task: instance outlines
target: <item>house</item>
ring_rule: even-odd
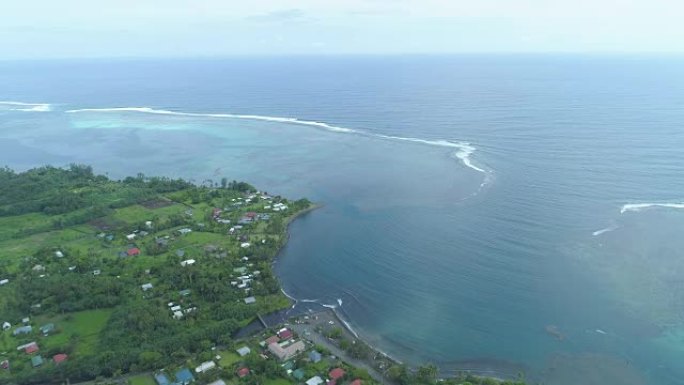
[[[311,362],[316,363],[320,362],[322,359],[322,355],[318,352],[316,350],[312,350],[309,354],[308,356]]]
[[[179,290],[179,295],[184,296],[189,296],[191,294],[191,290],[189,289]]]
[[[63,354],[57,354],[53,356],[53,362],[56,364],[60,364],[60,363],[65,361],[68,357],[68,356],[69,355],[61,353]]]
[[[93,270],[93,275],[96,276],[100,275],[101,274],[101,270],[99,269],[95,269],[97,270]]]
[[[299,368],[292,372],[292,376],[298,381],[302,381],[305,375],[305,373],[303,369]]]
[[[251,244],[248,242],[245,242],[241,243],[240,247],[242,248],[246,248],[250,246]]]
[[[35,368],[41,366],[44,362],[43,358],[39,355],[32,357],[31,362],[33,367]]]
[[[362,385],[362,381],[360,379],[356,379],[349,384],[351,385]]]
[[[33,342],[26,345],[25,344],[24,350],[26,354],[32,354],[38,352],[39,350],[38,344],[35,342]]]
[[[46,336],[51,332],[55,330],[55,326],[53,323],[49,323],[40,327],[41,332]]]
[[[146,284],[141,285],[142,290],[145,291],[151,290],[153,287],[154,286],[150,283],[146,283]]]
[[[34,271],[44,271],[45,269],[46,268],[42,265],[38,264],[32,267],[33,272]]]
[[[342,369],[338,367],[330,371],[328,376],[329,376],[330,379],[336,381],[340,379],[345,376],[345,371]]]
[[[180,261],[181,266],[186,267],[184,266],[189,266],[195,264],[196,261],[193,259],[187,259],[189,260],[185,260],[181,262]]]
[[[2,331],[7,330],[11,328],[11,324],[8,322],[4,322],[2,325]]]
[[[183,249],[180,249],[176,250],[175,254],[179,257],[183,257],[185,255],[185,251]]]
[[[220,379],[218,380],[208,384],[209,385],[226,385],[226,383],[222,380]]]
[[[256,302],[256,298],[252,296],[245,298],[244,299],[245,304],[254,304]]]
[[[7,279],[4,279],[0,280],[0,286],[7,284],[10,281]]]
[[[127,250],[127,255],[130,256],[138,256],[140,253],[140,249],[136,247],[134,247]]]
[[[152,228],[152,221],[147,221],[146,220],[145,225],[148,229]]]
[[[9,369],[9,361],[7,360],[2,360],[4,361],[0,362],[0,368],[5,370]]]
[[[173,314],[173,318],[178,320],[179,319],[183,318],[183,313],[180,311],[174,311]]]
[[[25,317],[23,318],[22,319],[22,323],[26,325],[30,322],[30,318],[29,317]]]
[[[298,341],[284,347],[277,343],[270,344],[267,349],[280,360],[285,361],[292,358],[298,354],[306,350],[306,345],[302,341]]]
[[[13,331],[13,335],[16,336],[26,334],[28,334],[32,332],[32,326],[28,325],[24,326],[22,326],[17,328]]]
[[[289,339],[293,337],[293,335],[292,331],[286,328],[282,328],[284,329],[279,330],[277,334],[280,339],[284,341]]]
[[[202,363],[195,369],[196,374],[197,373],[203,373],[212,369],[216,367],[216,365],[214,361],[207,361]]]
[[[245,367],[241,367],[237,372],[238,377],[241,378],[245,377],[245,376],[249,375],[250,371],[249,368]]]
[[[63,258],[64,256],[64,254],[62,252],[58,250],[59,251],[55,251],[55,257],[59,258]]]
[[[181,235],[185,235],[193,231],[189,228],[181,228],[183,229],[179,229],[178,231]]]
[[[154,375],[154,378],[157,384],[160,385],[170,385],[170,382],[167,376],[163,373],[158,373]]]
[[[251,351],[248,346],[244,346],[236,350],[237,353],[242,357],[243,357],[251,353]]]
[[[136,236],[137,235],[133,233],[131,234],[126,235],[127,240],[134,240]]]
[[[315,376],[306,381],[306,385],[319,385],[324,383],[324,382],[319,376]]]
[[[267,346],[273,343],[278,343],[280,340],[278,336],[275,335],[268,338],[263,342],[265,342],[265,346]]]
[[[176,372],[175,378],[176,376],[176,382],[180,384],[181,385],[187,385],[194,381],[194,378],[189,369],[185,368],[184,368]]]

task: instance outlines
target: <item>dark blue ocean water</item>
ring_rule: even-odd
[[[684,384],[684,139],[684,58],[660,56],[520,56],[438,56],[251,58],[208,60],[0,62],[0,100],[36,103],[32,105],[0,104],[0,161],[17,170],[46,163],[65,164],[74,161],[94,164],[97,171],[117,177],[141,172],[201,179],[237,178],[295,197],[306,196],[325,205],[291,225],[291,240],[275,265],[287,293],[334,307],[358,333],[382,350],[407,363],[436,362],[443,370],[466,369],[505,375],[524,371],[528,377],[550,384]],[[138,107],[137,109],[66,112],[71,110]],[[558,340],[549,330],[558,331],[564,339]]]

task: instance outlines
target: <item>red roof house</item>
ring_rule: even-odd
[[[282,340],[287,340],[293,337],[293,334],[291,330],[287,329],[279,332],[278,333],[278,337]]]
[[[140,249],[136,247],[134,248],[132,248],[127,251],[127,255],[130,256],[136,256],[140,254]]]
[[[39,347],[38,347],[37,343],[34,342],[26,346],[24,350],[25,350],[25,353],[30,354],[32,354],[39,351]]]
[[[265,340],[266,346],[270,345],[270,344],[279,342],[280,341],[279,337],[274,335],[270,337]]]
[[[245,215],[245,217],[252,219],[256,217],[257,213],[255,212],[247,212]]]
[[[359,379],[357,379],[353,381],[349,384],[352,385],[362,385],[362,381]]]
[[[55,364],[58,364],[64,361],[68,358],[68,355],[66,354],[58,354],[52,357]]]
[[[241,368],[237,371],[237,373],[238,377],[242,378],[248,375],[249,375],[250,371],[249,368],[245,367]]]
[[[341,378],[345,375],[345,371],[343,369],[339,368],[335,368],[329,372],[329,376],[331,379],[336,381],[337,380]]]

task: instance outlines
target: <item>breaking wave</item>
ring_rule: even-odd
[[[657,207],[679,209],[684,209],[684,203],[635,203],[631,204],[627,204],[623,205],[620,211],[621,215],[627,212],[637,212],[653,207]]]
[[[29,103],[13,101],[0,101],[0,106],[6,106],[7,109],[14,111],[39,112],[47,112],[51,110],[51,105],[47,103]]]
[[[74,109],[65,111],[69,113],[100,112],[134,112],[151,114],[194,117],[256,120],[314,127],[337,133],[342,133],[359,134],[372,137],[391,140],[413,142],[427,145],[454,148],[458,150],[452,155],[457,159],[465,166],[471,169],[484,174],[485,178],[480,187],[484,187],[491,179],[491,173],[472,162],[471,156],[477,149],[468,142],[456,142],[445,140],[431,140],[416,138],[394,136],[370,133],[354,129],[334,125],[322,122],[303,120],[295,118],[257,115],[217,113],[200,113],[182,112],[159,109],[155,109],[147,107],[119,107],[117,108],[96,108]]]
[[[599,236],[605,233],[611,232],[618,229],[620,227],[616,225],[613,225],[609,226],[609,227],[595,231],[591,234],[594,236]]]

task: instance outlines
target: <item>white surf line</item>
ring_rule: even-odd
[[[653,207],[657,207],[677,209],[684,209],[684,203],[634,203],[630,204],[626,204],[621,207],[620,213],[623,214],[629,212],[637,212]]]
[[[46,112],[51,110],[51,104],[47,103],[30,103],[14,101],[0,101],[0,105],[9,106],[14,106],[14,108],[10,108],[10,110],[15,111],[38,112]]]
[[[447,147],[459,149],[452,155],[456,158],[465,166],[478,172],[485,174],[485,178],[480,187],[481,190],[491,179],[490,172],[474,164],[471,159],[471,155],[476,151],[476,147],[472,146],[469,142],[456,142],[445,140],[431,140],[409,137],[403,137],[371,133],[345,127],[337,126],[323,122],[304,120],[295,118],[242,114],[214,113],[201,113],[181,112],[159,109],[155,109],[148,107],[116,107],[112,108],[93,108],[75,109],[64,111],[68,113],[101,112],[132,112],[165,115],[196,117],[239,119],[274,122],[315,127],[338,133],[351,133],[384,139],[411,142],[434,146]]]
[[[594,236],[599,236],[605,233],[611,232],[618,229],[620,227],[616,225],[613,225],[609,226],[609,227],[595,231],[591,234]]]

